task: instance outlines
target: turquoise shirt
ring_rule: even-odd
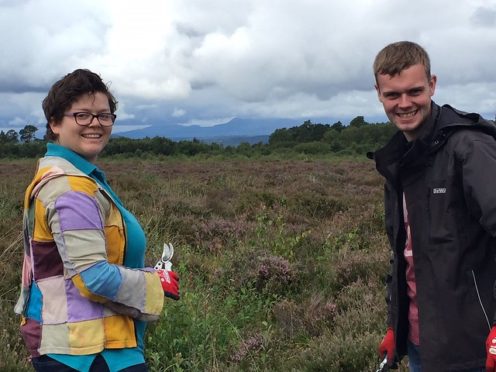
[[[121,201],[108,184],[105,175],[99,168],[68,148],[48,142],[46,156],[55,156],[63,158],[67,160],[84,173],[95,180],[101,187],[111,195],[123,217],[126,229],[126,250],[124,266],[132,268],[144,268],[146,242],[146,238],[143,229],[132,213],[125,209]],[[138,344],[136,348],[112,349],[104,349],[101,353],[109,367],[110,371],[118,371],[133,365],[145,363],[143,342],[146,325],[143,321],[134,320]],[[88,372],[91,365],[97,354],[85,355],[48,354],[48,356],[66,365],[79,371]],[[28,313],[38,312],[38,309],[31,309],[28,303]],[[34,287],[33,285],[32,292],[40,292]],[[41,294],[31,293],[35,296]]]

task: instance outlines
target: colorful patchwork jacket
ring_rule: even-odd
[[[15,308],[15,312],[22,315],[21,332],[31,356],[37,356],[50,353],[76,355],[96,354],[104,349],[136,347],[137,343],[133,319],[156,320],[162,309],[164,298],[160,279],[153,269],[131,269],[123,266],[126,249],[125,227],[122,216],[111,196],[93,180],[63,158],[50,156],[41,159],[34,179],[26,190],[23,221],[25,254],[23,266],[21,294]]]

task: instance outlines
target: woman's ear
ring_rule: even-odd
[[[51,129],[54,134],[58,135],[60,130],[61,123],[57,123],[54,119],[55,118],[51,118],[49,122],[50,129]]]

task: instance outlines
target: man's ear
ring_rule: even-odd
[[[382,98],[380,90],[377,84],[374,85],[378,98],[378,99],[382,104]]]
[[[429,82],[430,96],[432,96],[434,95],[437,81],[437,77],[436,75],[432,75],[430,80]]]

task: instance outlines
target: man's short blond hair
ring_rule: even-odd
[[[431,75],[430,70],[430,61],[427,51],[416,43],[408,41],[401,41],[399,42],[391,43],[382,49],[377,55],[374,62],[373,67],[375,79],[377,80],[378,75],[387,75],[394,76],[398,74],[402,71],[416,64],[421,64],[424,66],[427,78],[430,79]]]

